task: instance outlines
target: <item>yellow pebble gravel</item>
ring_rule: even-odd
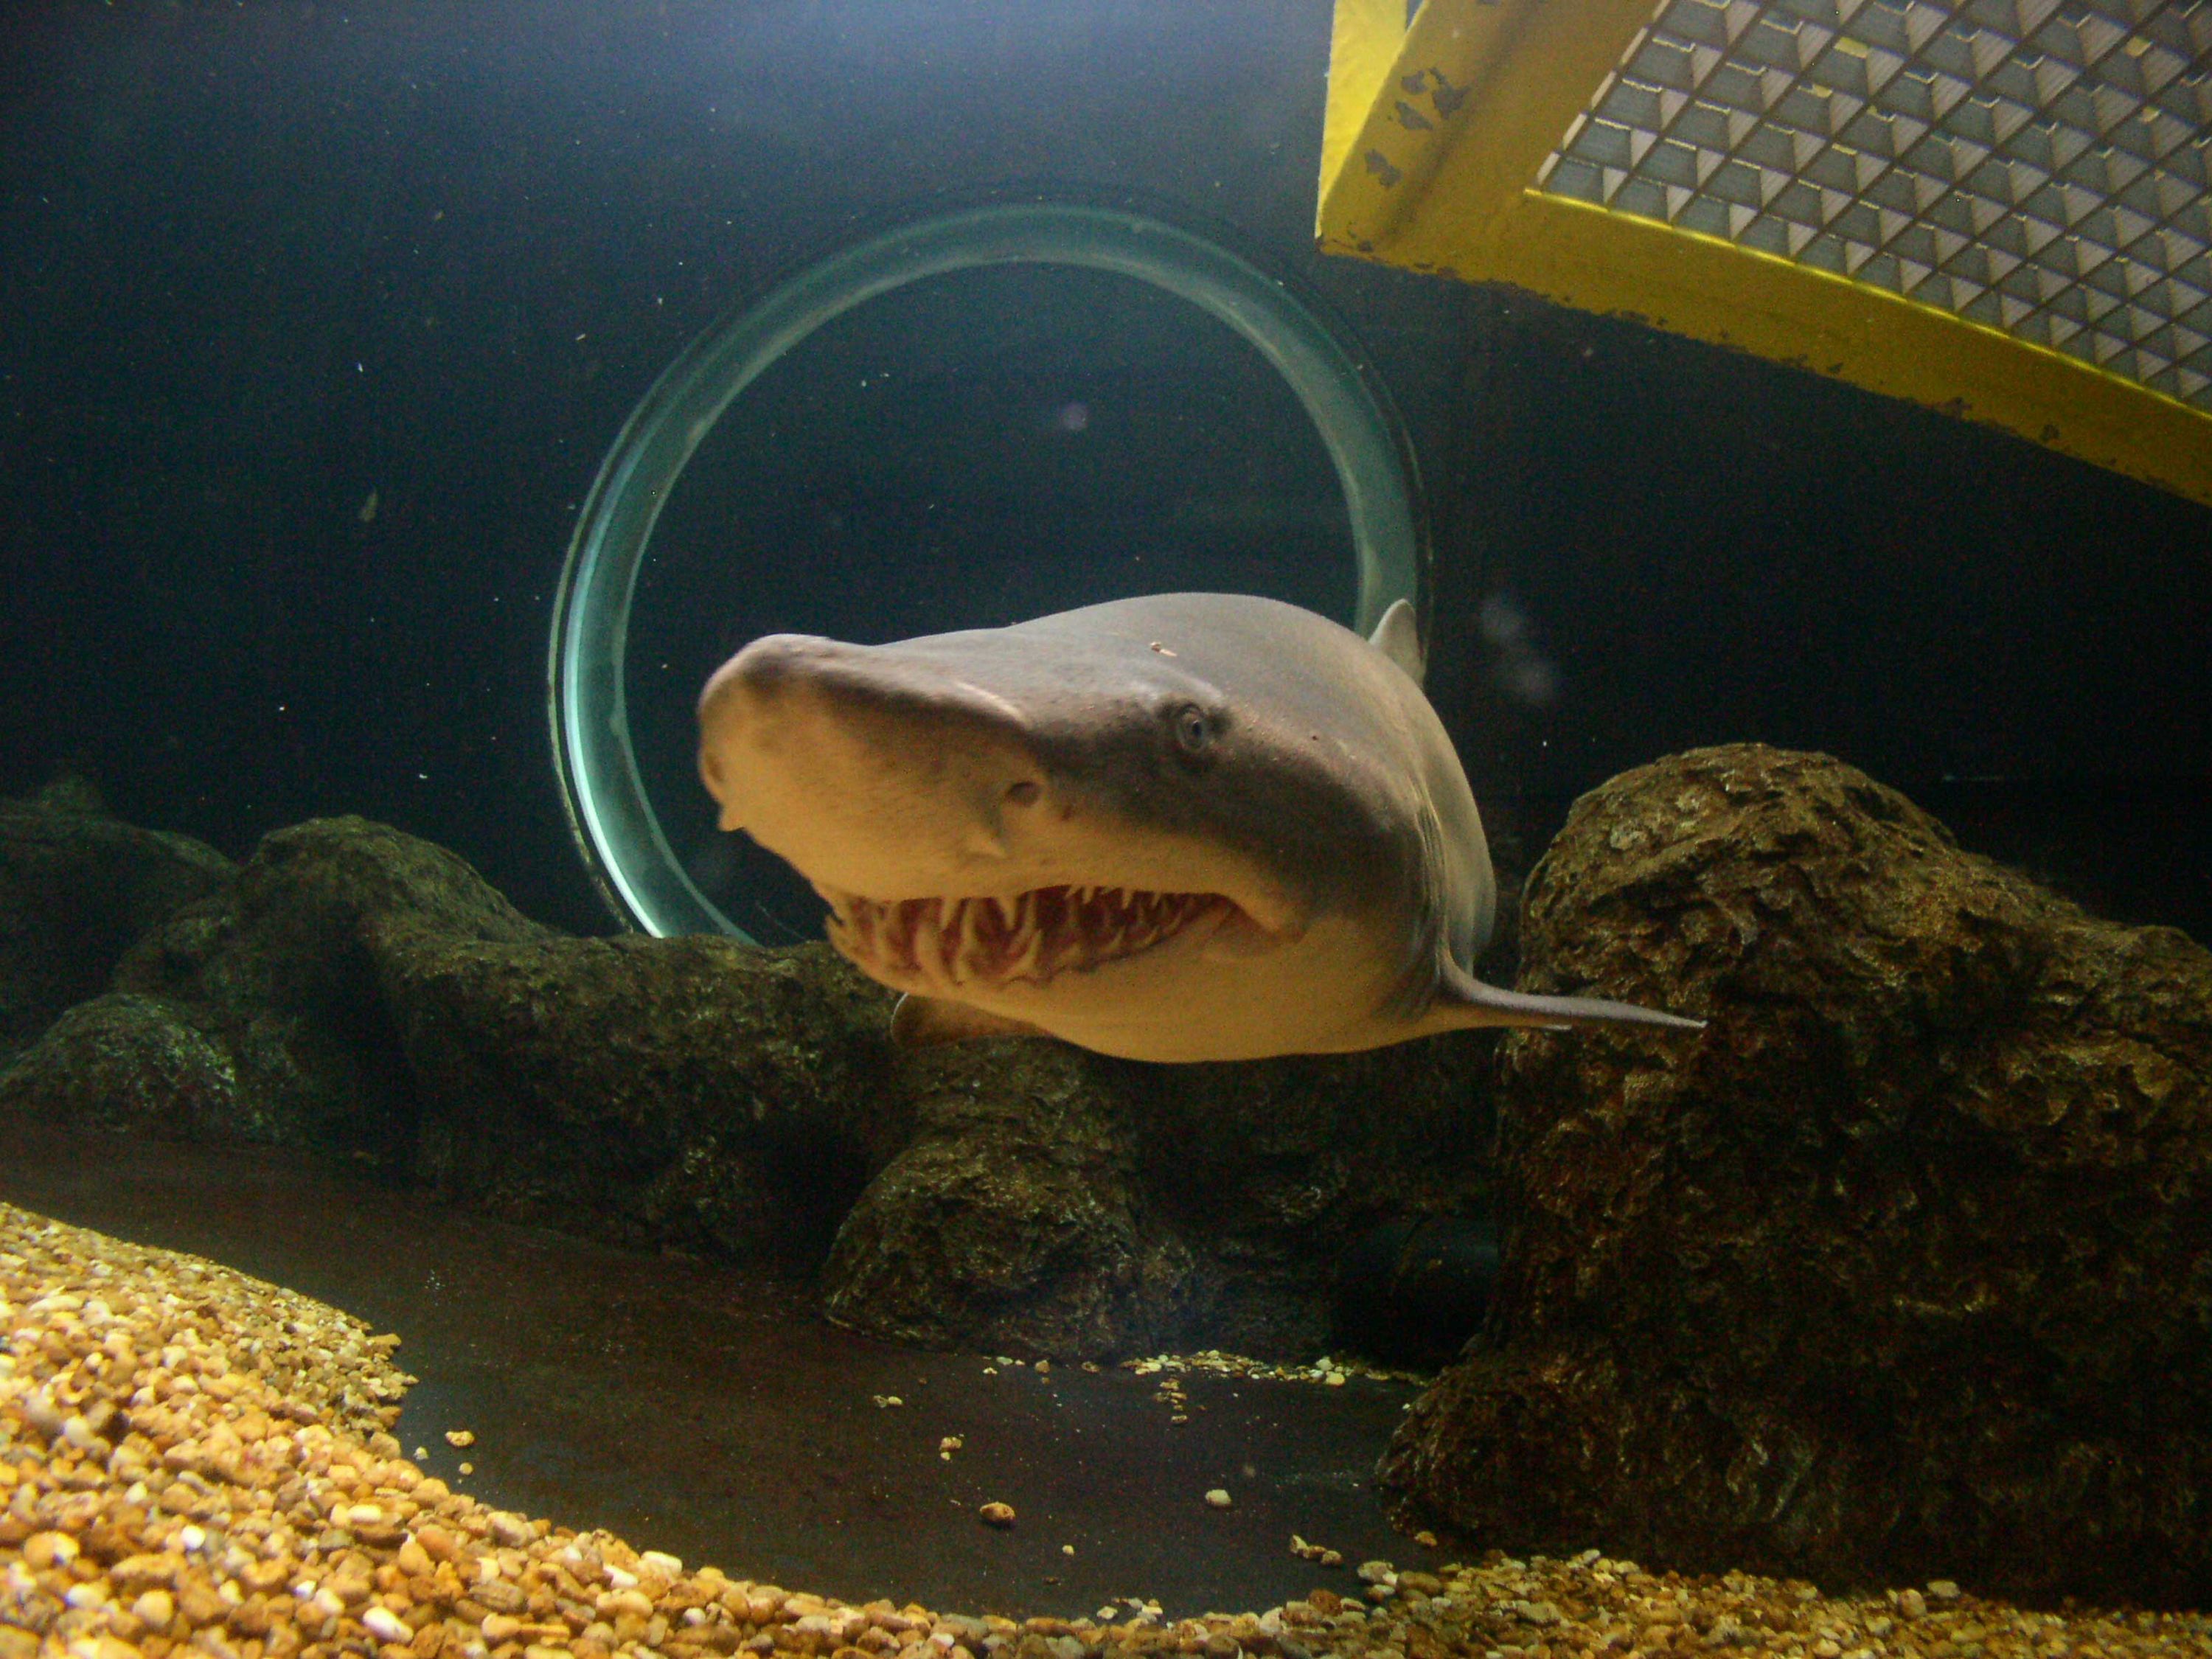
[[[1488,1559],[1424,1573],[1376,1561],[1279,1608],[1170,1621],[1139,1598],[1125,1618],[970,1617],[878,1601],[859,1607],[684,1565],[672,1556],[482,1505],[422,1474],[388,1433],[410,1379],[391,1363],[397,1340],[306,1297],[187,1255],[133,1246],[0,1204],[0,1658],[269,1659],[370,1653],[385,1659],[604,1659],[604,1656],[815,1655],[834,1659],[1095,1659],[1144,1654],[1396,1659],[1662,1659],[1710,1651],[1818,1659],[2100,1659],[2212,1655],[2212,1621],[2196,1614],[2030,1613],[1936,1584],[1850,1599],[1746,1574],[1686,1580],[1588,1552],[1571,1561]]]

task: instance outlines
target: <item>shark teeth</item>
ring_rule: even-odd
[[[833,909],[828,929],[832,945],[862,970],[894,985],[948,992],[971,986],[1001,986],[1018,981],[1042,982],[1062,972],[1084,970],[1152,948],[1202,919],[1231,907],[1231,900],[1214,894],[1170,893],[1083,884],[1034,889],[1020,894],[880,901],[842,892],[823,894]]]

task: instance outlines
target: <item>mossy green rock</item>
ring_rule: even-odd
[[[137,940],[115,968],[115,989],[172,1003],[181,1018],[219,1042],[233,1060],[236,1081],[236,1116],[211,1130],[302,1146],[398,1177],[406,1173],[421,1104],[381,996],[370,941],[382,926],[399,917],[458,939],[511,942],[556,937],[520,915],[465,861],[444,849],[362,817],[313,820],[268,835],[232,880],[204,897],[173,911]]]
[[[821,947],[770,952],[718,938],[564,939],[517,943],[467,939],[412,917],[380,927],[372,939],[381,994],[424,1108],[415,1164],[417,1175],[473,1206],[507,1218],[587,1232],[623,1244],[782,1262],[811,1270],[864,1182],[902,1146],[913,1121],[884,1038],[890,998]]]
[[[1827,1585],[1948,1578],[2003,1593],[2201,1602],[2212,1593],[2212,955],[2173,930],[2111,925],[1957,846],[1943,827],[1899,795],[1830,758],[1746,745],[1697,751],[1628,773],[1584,798],[1529,882],[1522,988],[1605,994],[1709,1015],[1711,1028],[1688,1042],[1595,1033],[1516,1035],[1501,1050],[1499,1184],[1508,1237],[1502,1281],[1485,1336],[1409,1413],[1379,1472],[1401,1522],[1447,1524],[1513,1551],[1600,1548],[1667,1567],[1805,1574]]]
[[[892,998],[819,944],[771,951],[717,939],[568,939],[527,921],[458,857],[385,825],[343,817],[278,831],[219,890],[167,913],[123,956],[110,994],[85,1003],[23,1058],[0,1107],[50,1120],[179,1136],[255,1139],[307,1149],[393,1181],[422,1181],[483,1212],[616,1243],[817,1271],[830,1316],[895,1340],[1081,1359],[1194,1346],[1310,1357],[1332,1340],[1344,1260],[1370,1230],[1408,1216],[1452,1214],[1484,1200],[1489,1161],[1488,1036],[1463,1034],[1382,1054],[1217,1066],[1142,1066],[1031,1041],[898,1055],[887,1040]]]
[[[63,1013],[13,1065],[0,1073],[0,1121],[11,1113],[41,1121],[166,1139],[194,1139],[214,1135],[273,1139],[268,1127],[250,1122],[240,1102],[235,1067],[228,1047],[194,1024],[181,1006],[163,999],[112,993],[87,1000]]]
[[[1152,1066],[1108,1059],[1052,1042],[997,1042],[927,1052],[907,1060],[902,1074],[915,1102],[915,1138],[859,1197],[823,1270],[825,1305],[834,1319],[895,1340],[1056,1358],[1104,1358],[1165,1350],[1216,1346],[1272,1358],[1311,1357],[1333,1340],[1346,1258],[1370,1229],[1407,1215],[1456,1213],[1480,1203],[1487,1190],[1491,1121],[1483,1084],[1491,1041],[1467,1033],[1385,1052],[1233,1065]]]
[[[32,797],[0,801],[0,1064],[12,1052],[33,1042],[62,1012],[106,990],[118,963],[136,940],[176,909],[226,887],[235,871],[229,860],[189,837],[141,829],[108,816],[95,790],[66,776]]]

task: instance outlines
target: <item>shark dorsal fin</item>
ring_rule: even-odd
[[[1370,638],[1370,643],[1383,653],[1419,686],[1425,680],[1425,658],[1419,637],[1417,617],[1411,601],[1401,598],[1389,607]]]

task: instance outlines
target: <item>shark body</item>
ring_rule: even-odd
[[[994,1035],[1048,1035],[1106,1054],[1174,1062],[1358,1050],[1466,1026],[1626,1024],[1694,1030],[1702,1023],[1620,1002],[1522,994],[1482,984],[1471,970],[1492,928],[1496,888],[1478,810],[1450,740],[1419,687],[1421,658],[1411,607],[1395,605],[1371,640],[1295,606],[1253,597],[1192,592],[1122,600],[993,628],[866,647],[792,634],[756,640],[712,676],[700,701],[700,770],[726,830],[741,830],[796,867],[829,905],[830,942],[864,972],[903,994],[892,1035],[908,1044]]]

